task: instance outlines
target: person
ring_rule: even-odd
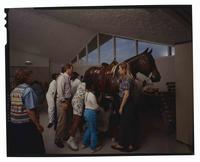
[[[92,153],[97,151],[101,148],[99,147],[97,147],[98,140],[97,123],[97,112],[100,108],[97,102],[96,98],[94,94],[94,85],[92,81],[91,80],[87,80],[86,83],[85,104],[84,117],[84,118],[86,122],[86,127],[85,131],[84,131],[82,148],[86,148],[86,147],[90,146]]]
[[[48,92],[47,90],[46,96],[48,107],[48,112],[49,122],[47,127],[50,128],[55,124],[55,102],[56,86],[56,80],[58,76],[59,75],[55,73],[53,74],[52,75],[52,80],[49,85]]]
[[[112,100],[113,100],[112,96],[108,95],[109,94],[104,94],[104,95],[101,100],[101,105],[100,103],[102,110],[101,108],[99,112],[98,113],[97,121],[98,127],[97,125],[98,129],[99,139],[99,144],[104,145],[107,137],[108,137],[109,133],[110,133],[109,130],[110,118],[112,111]]]
[[[44,100],[45,94],[45,93],[42,85],[39,81],[35,80],[31,83],[31,87],[34,91],[38,99],[38,105],[41,106]]]
[[[73,97],[76,92],[77,88],[81,82],[79,78],[78,79],[79,75],[77,72],[73,72],[72,74],[71,81],[71,92]]]
[[[67,142],[68,146],[73,150],[76,151],[78,150],[78,146],[75,141],[75,137],[77,129],[80,128],[81,128],[82,122],[82,118],[84,107],[84,101],[86,89],[86,85],[85,82],[81,82],[79,85],[75,94],[73,97],[72,102],[73,114],[73,118],[71,127],[69,133],[70,136]]]
[[[56,81],[56,92],[54,100],[55,100],[55,111],[54,116],[55,114],[54,119],[55,119],[54,122],[54,130],[56,130],[57,126],[58,119],[58,115],[57,106],[58,106],[57,101],[57,81],[58,77],[62,77],[62,76],[65,72],[65,66],[61,66],[61,71],[58,75]]]
[[[57,124],[55,136],[55,143],[59,148],[63,148],[64,147],[63,140],[65,140],[66,139],[68,135],[67,128],[70,124],[71,116],[71,96],[72,98],[71,90],[71,86],[70,77],[72,74],[73,70],[73,66],[70,64],[66,64],[63,69],[64,73],[59,75],[59,76],[57,79],[57,96],[56,100],[57,110]]]
[[[44,130],[42,125],[40,123],[39,119],[39,115],[37,109],[38,100],[36,95],[34,91],[30,86],[32,81],[32,72],[24,69],[18,69],[15,74],[15,81],[17,86],[14,88],[10,94],[10,131],[11,129],[9,136],[11,141],[10,142],[11,145],[9,154],[15,156],[36,156],[40,155],[40,156],[45,154],[45,150],[42,135],[43,130]]]
[[[130,76],[129,73],[128,64],[124,62],[119,65],[119,72],[121,79],[121,81],[119,86],[119,90],[120,102],[121,100],[119,111],[120,117],[120,121],[118,138],[118,142],[114,144],[111,146],[113,149],[117,149],[117,150],[130,152],[138,148],[137,147],[136,143],[137,143],[137,117],[137,108],[138,107],[134,106],[132,99],[133,87],[133,80]]]

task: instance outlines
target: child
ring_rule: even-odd
[[[73,97],[72,101],[73,113],[73,118],[71,127],[69,131],[69,134],[70,136],[67,142],[69,148],[75,151],[79,150],[78,149],[78,146],[75,141],[75,137],[77,129],[81,127],[82,123],[82,118],[84,107],[85,90],[86,87],[85,82],[81,82],[79,85],[75,94]]]
[[[95,96],[93,92],[94,88],[92,81],[86,81],[86,86],[85,101],[85,105],[84,118],[86,122],[86,127],[83,138],[83,144],[82,148],[86,148],[86,147],[90,146],[91,150],[92,148],[92,153],[93,153],[99,150],[99,147],[97,147],[98,140],[97,123],[97,112],[100,108],[98,104]]]

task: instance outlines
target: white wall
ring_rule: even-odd
[[[178,140],[187,144],[192,145],[193,143],[193,127],[194,129],[193,120],[193,74],[192,47],[192,43],[186,43],[184,44],[177,45],[175,46],[176,54],[175,62],[176,72],[176,101],[176,131],[177,129],[176,136],[177,140]]]
[[[50,62],[50,74],[56,73],[60,73],[61,71],[61,67],[65,65],[64,64],[60,64],[52,62]]]
[[[79,72],[79,75],[84,75],[85,71],[92,66],[95,66],[93,65],[84,65],[74,64],[73,66],[74,68],[74,72],[75,70],[78,74]],[[97,66],[99,65],[94,65]]]
[[[159,88],[160,91],[167,91],[167,88],[166,83],[169,82],[175,82],[175,56],[169,56],[165,57],[157,58],[155,61],[158,71],[160,72],[161,78],[160,82],[156,83],[155,82],[155,86]]]
[[[32,63],[33,64],[28,66],[41,67],[49,67],[49,58],[47,57],[43,57],[39,56],[29,53],[22,52],[20,51],[10,50],[10,66],[25,66],[25,62],[26,60],[30,60]]]
[[[90,65],[86,64],[88,65],[73,64],[73,71],[77,72],[79,75],[84,75],[85,71],[91,67],[91,66],[95,66],[93,65]],[[64,64],[60,64],[52,62],[50,62],[50,74],[56,73],[60,73],[61,71],[62,66],[64,66]],[[96,66],[97,66],[99,65],[94,65]]]
[[[17,68],[24,68],[24,67],[32,71],[33,71],[33,79],[39,81],[43,83],[45,82],[49,82],[50,77],[49,76],[49,58],[38,56],[28,53],[18,51],[14,50],[10,50],[10,77],[12,81],[14,74]],[[27,60],[29,60],[33,63],[30,65],[26,65],[25,62]]]

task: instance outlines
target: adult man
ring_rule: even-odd
[[[69,123],[67,123],[69,115],[69,114],[71,111],[71,99],[72,95],[71,92],[71,88],[70,77],[73,71],[73,66],[70,64],[66,64],[64,67],[64,73],[59,75],[59,76],[57,79],[57,102],[56,100],[57,108],[57,118],[58,118],[56,131],[55,138],[55,143],[58,147],[62,148],[64,147],[63,140],[67,135],[67,125],[69,125]]]

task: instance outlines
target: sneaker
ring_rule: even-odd
[[[112,144],[111,147],[113,149],[121,151],[126,149],[122,146],[118,144]]]
[[[74,137],[71,137],[71,135],[67,141],[68,146],[71,150],[76,151],[78,150],[78,147],[74,140]]]
[[[53,123],[49,123],[47,127],[47,128],[51,128],[53,125]]]
[[[84,149],[88,147],[87,145],[82,144],[81,147],[81,149]]]
[[[64,144],[60,141],[61,142],[55,142],[56,146],[60,148],[64,148]]]
[[[94,149],[93,148],[91,153],[94,153],[102,149],[102,146],[99,146]]]

